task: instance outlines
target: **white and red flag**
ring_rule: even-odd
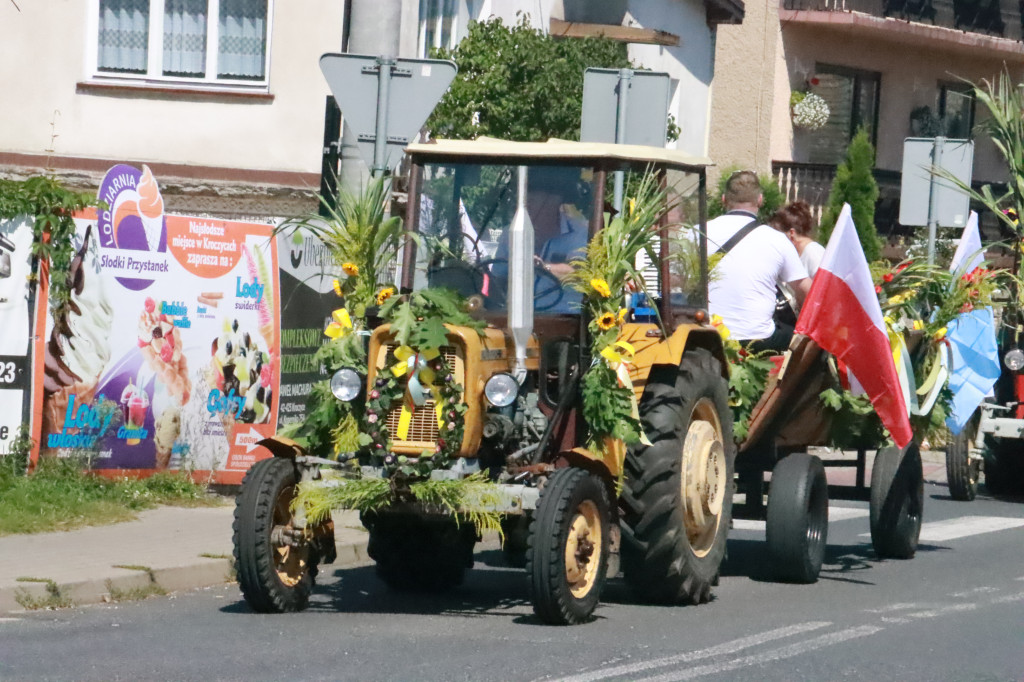
[[[894,362],[888,334],[869,269],[852,219],[849,205],[845,203],[797,321],[796,332],[808,336],[846,365],[870,399],[883,424],[888,430],[897,446],[904,447],[913,439],[903,390]]]

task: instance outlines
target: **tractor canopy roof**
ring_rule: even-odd
[[[568,165],[577,165],[583,162],[608,162],[612,165],[642,165],[651,164],[691,172],[698,172],[713,164],[708,158],[692,156],[681,151],[649,146],[570,141],[550,138],[547,142],[525,142],[509,141],[486,137],[481,137],[474,140],[457,140],[437,139],[422,143],[413,143],[406,148],[406,152],[418,161],[438,160],[482,163],[489,160],[507,164],[511,159],[520,159],[525,162],[535,161],[544,164],[564,163]]]

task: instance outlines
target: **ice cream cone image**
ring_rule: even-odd
[[[147,366],[154,372],[158,380],[166,386],[169,393],[177,404],[181,405],[188,401],[191,391],[191,381],[188,375],[187,360],[182,351],[182,343],[180,330],[167,315],[161,313],[155,300],[147,297],[144,304],[144,310],[140,316],[137,329],[139,347]]]
[[[166,469],[170,462],[174,444],[180,434],[181,426],[180,408],[173,407],[164,410],[156,421],[154,439],[156,450],[156,469]]]
[[[150,251],[155,251],[159,246],[162,235],[164,219],[164,204],[154,176],[148,166],[143,165],[143,173],[137,188],[138,198],[138,212],[144,228],[148,247]]]
[[[86,231],[82,245],[69,266],[72,285],[71,300],[64,313],[56,319],[46,346],[44,362],[43,444],[46,448],[46,435],[63,431],[67,407],[71,396],[75,396],[76,405],[92,404],[99,379],[110,359],[108,341],[114,312],[107,299],[95,263],[97,246],[90,227]]]

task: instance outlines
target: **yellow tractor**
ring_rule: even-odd
[[[688,230],[689,258],[659,258],[657,265],[637,263],[651,296],[634,295],[618,338],[631,349],[626,365],[646,443],[607,442],[598,453],[587,448],[589,427],[583,417],[581,377],[592,364],[587,315],[581,310],[579,294],[561,281],[612,210],[605,201],[615,173],[622,172],[627,190],[638,176],[654,174],[676,208],[660,220],[659,252],[668,256],[681,240],[676,224],[705,224],[706,161],[669,149],[560,141],[529,143],[481,139],[473,141],[436,141],[410,145],[407,227],[417,235],[401,251],[396,278],[400,293],[451,289],[464,296],[479,328],[449,325],[435,357],[408,356],[389,324],[378,324],[367,337],[367,366],[341,368],[331,379],[337,399],[376,404],[360,426],[374,441],[357,454],[363,476],[394,476],[395,462],[413,463],[443,448],[452,456],[429,474],[433,480],[460,479],[483,471],[500,492],[504,550],[511,564],[525,565],[535,614],[547,624],[575,624],[591,618],[607,578],[620,572],[642,601],[657,603],[701,603],[709,601],[725,552],[732,502],[735,451],[722,340],[706,314],[707,246],[702,229]],[[241,590],[255,611],[298,611],[306,606],[318,564],[333,561],[333,531],[329,520],[311,524],[291,504],[299,481],[314,481],[337,462],[315,456],[284,437],[262,441],[273,457],[257,462],[246,476],[237,504],[234,542]],[[472,523],[409,499],[360,516],[369,531],[369,553],[383,582],[396,589],[440,589],[460,584],[479,537]],[[435,381],[457,390],[445,392],[410,385],[421,362],[446,373]],[[403,393],[380,397],[396,364],[412,368],[399,379]],[[445,414],[461,419],[460,429],[452,430]],[[416,409],[409,409],[408,395],[419,392]],[[442,442],[455,432],[457,443]]]

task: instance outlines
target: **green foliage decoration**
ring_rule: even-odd
[[[35,176],[22,181],[0,179],[0,220],[8,220],[27,215],[33,219],[33,234],[32,255],[48,265],[49,279],[49,301],[53,318],[63,317],[68,311],[73,283],[70,279],[70,266],[75,253],[74,242],[76,231],[73,214],[90,206],[98,206],[95,197],[88,193],[72,191],[64,187],[56,178],[48,176]]]
[[[275,230],[275,234],[283,232],[297,235],[304,230],[319,238],[329,250],[336,275],[335,290],[343,302],[325,333],[330,339],[316,351],[314,359],[322,365],[330,378],[338,369],[348,367],[364,373],[366,367],[366,315],[369,308],[383,303],[394,294],[394,288],[379,283],[386,278],[398,252],[403,234],[401,218],[386,216],[392,188],[386,178],[373,179],[361,193],[340,192],[336,208],[320,197],[328,216],[309,216],[284,223]],[[360,442],[357,425],[363,414],[363,404],[357,401],[348,403],[337,400],[332,394],[328,378],[315,384],[307,400],[307,416],[305,420],[281,429],[278,434],[293,439],[316,456],[338,458],[355,452],[367,442]]]
[[[465,521],[473,524],[480,533],[494,531],[503,537],[500,521],[502,515],[494,510],[503,506],[504,495],[499,487],[488,479],[485,472],[478,472],[462,479],[424,480],[412,482],[400,495],[401,501],[417,503],[428,512],[451,514],[456,522]],[[344,478],[326,471],[324,480],[301,482],[291,508],[303,508],[310,524],[314,525],[328,518],[332,509],[351,509],[365,513],[379,511],[392,505],[399,499],[391,482],[383,478]]]
[[[521,14],[518,23],[507,25],[499,18],[469,24],[468,33],[453,50],[433,50],[432,57],[454,60],[459,69],[455,80],[425,125],[435,138],[472,139],[482,136],[521,141],[542,141],[552,138],[579,140],[584,72],[587,67],[618,68],[639,68],[628,59],[626,45],[605,38],[559,39],[530,26],[528,17]],[[670,140],[678,139],[679,129],[670,116],[668,136]]]
[[[866,130],[861,129],[855,135],[848,146],[845,159],[837,168],[826,207],[822,216],[819,240],[826,244],[835,226],[844,203],[850,204],[852,218],[868,263],[878,260],[881,254],[882,242],[877,233],[874,221],[875,209],[879,194],[878,186],[872,172],[875,164],[875,151]]]

